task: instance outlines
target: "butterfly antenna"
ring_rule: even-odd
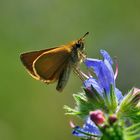
[[[88,32],[86,33],[85,33],[83,37],[80,39],[82,40],[90,33]]]

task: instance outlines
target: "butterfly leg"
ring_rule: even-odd
[[[88,77],[85,73],[84,73],[81,71],[79,67],[75,67],[74,70],[73,70],[76,75],[83,81],[84,81],[89,78]]]

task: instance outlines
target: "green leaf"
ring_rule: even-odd
[[[138,137],[140,140],[140,122],[136,124],[134,124],[130,126],[125,129],[124,130],[124,139],[127,140],[138,140]]]
[[[68,112],[64,113],[67,115],[79,115],[81,113],[76,110],[69,107],[65,105],[64,106],[63,108]]]
[[[110,111],[112,111],[114,113],[115,112],[118,105],[118,101],[116,95],[114,88],[114,86],[112,84],[110,87],[110,103],[111,101]]]

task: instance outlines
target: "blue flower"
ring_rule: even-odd
[[[85,138],[86,139],[96,137],[100,137],[101,135],[101,133],[97,126],[95,124],[90,118],[91,117],[88,117],[85,123],[82,128],[78,126],[74,127],[73,130],[72,134],[76,136]]]
[[[96,76],[96,78],[90,77],[86,80],[85,79],[84,84],[85,88],[91,88],[91,84],[95,90],[103,97],[103,93],[105,93],[108,97],[110,96],[110,92],[111,86],[112,86],[114,90],[117,97],[119,103],[121,101],[123,97],[121,92],[120,90],[116,88],[115,79],[116,78],[112,67],[113,63],[112,59],[108,53],[104,50],[100,50],[101,55],[103,56],[103,60],[97,59],[87,58],[85,61],[85,63],[87,67],[92,69],[94,72]]]

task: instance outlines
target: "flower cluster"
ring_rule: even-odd
[[[71,126],[73,129],[73,135],[80,137],[80,138],[89,140],[93,139],[97,139],[108,140],[108,139],[115,140],[137,140],[140,136],[139,132],[140,130],[140,89],[136,88],[132,88],[129,93],[123,96],[122,92],[116,87],[116,82],[115,82],[118,72],[118,64],[116,64],[116,69],[114,73],[113,68],[113,61],[109,54],[104,50],[100,50],[101,56],[102,54],[103,59],[97,59],[87,58],[84,62],[88,70],[88,75],[79,70],[80,75],[86,79],[83,82],[83,92],[73,95],[76,102],[76,107],[73,109],[67,106],[63,107],[67,110],[66,114],[75,115],[81,118],[84,122],[83,127],[75,126],[73,122],[71,122]]]

